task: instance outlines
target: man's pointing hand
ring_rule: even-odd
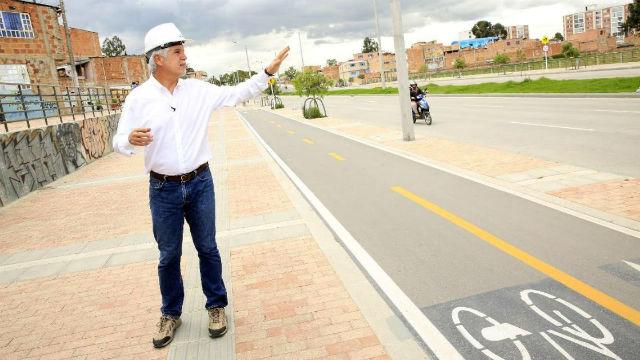
[[[280,51],[280,52],[273,60],[269,66],[265,69],[269,74],[273,74],[277,73],[279,69],[281,64],[288,55],[290,49],[288,45],[287,47]]]

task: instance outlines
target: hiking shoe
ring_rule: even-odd
[[[223,336],[227,331],[227,320],[224,308],[218,307],[208,309],[209,315],[209,325],[208,325],[210,337],[215,338]]]
[[[169,316],[163,315],[160,319],[160,321],[157,325],[158,329],[157,333],[153,336],[153,346],[156,348],[161,348],[169,344],[173,339],[175,330],[182,324],[180,318],[176,318]]]

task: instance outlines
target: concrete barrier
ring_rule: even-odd
[[[39,128],[27,129],[0,134],[0,208],[5,205],[66,175],[75,171],[81,167],[112,152],[112,139],[116,132],[120,114],[113,114],[100,117],[73,122],[47,126]]]

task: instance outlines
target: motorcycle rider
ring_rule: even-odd
[[[410,97],[412,110],[414,118],[418,116],[418,102],[417,104],[418,98],[417,100],[418,95],[423,95],[425,94],[418,86],[417,82],[414,80],[410,85]]]

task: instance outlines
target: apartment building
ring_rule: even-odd
[[[586,6],[584,11],[580,11],[563,17],[564,28],[564,36],[567,41],[577,40],[578,41],[585,41],[599,37],[615,37],[617,43],[624,43],[624,35],[621,24],[626,20],[629,15],[629,4],[621,5],[602,8],[597,5]]]
[[[515,26],[508,26],[506,27],[507,33],[507,38],[505,38],[511,40],[522,39],[529,39],[529,29],[528,25],[517,25]]]
[[[367,60],[364,60],[364,55],[362,59],[357,60],[353,59],[339,64],[339,77],[344,81],[356,81],[355,79],[369,73],[369,66]]]

